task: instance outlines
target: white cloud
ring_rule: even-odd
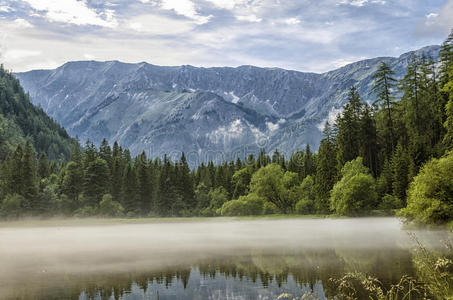
[[[258,16],[251,14],[253,15],[237,16],[236,15],[236,19],[240,21],[244,21],[254,23],[258,23],[262,21],[262,19],[257,17]]]
[[[3,56],[6,61],[20,62],[22,60],[26,58],[35,57],[40,55],[41,51],[32,50],[16,49],[10,49],[5,52]]]
[[[272,132],[279,129],[279,124],[277,123],[275,124],[271,122],[266,122],[266,125],[269,131]]]
[[[245,4],[246,2],[247,4],[247,0],[206,0],[206,1],[211,3],[215,5],[215,6],[219,8],[231,10],[235,8],[236,6]]]
[[[19,28],[33,28],[34,26],[26,20],[21,18],[17,18],[19,19],[15,19],[11,24],[12,27]]]
[[[417,33],[428,36],[439,35],[444,37],[448,35],[453,27],[453,0],[448,0],[438,12],[432,12],[427,14],[419,23],[417,27]]]
[[[13,11],[13,8],[9,7],[11,6],[4,5],[0,5],[0,12],[5,12],[7,13]]]
[[[284,21],[284,22],[289,25],[296,25],[300,23],[301,21],[297,18],[289,18]]]
[[[88,7],[86,1],[68,0],[60,0],[56,1],[50,0],[21,0],[27,3],[35,10],[41,13],[44,13],[44,17],[51,22],[57,22],[78,25],[93,25],[112,28],[117,27],[117,22],[114,17],[114,10],[106,10],[105,12],[99,13],[95,10]]]
[[[195,5],[191,0],[161,0],[160,7],[167,10],[173,10],[176,14],[181,15],[193,20],[198,24],[204,24],[208,22],[212,17],[211,15],[207,16],[203,16],[199,14],[196,10]]]
[[[85,59],[90,60],[94,60],[95,58],[95,56],[91,54],[87,53],[86,52],[83,56]]]
[[[368,3],[376,4],[380,4],[382,5],[386,4],[386,1],[384,0],[343,0],[338,3],[340,4],[344,4],[359,7],[361,7]]]
[[[127,27],[141,33],[161,35],[167,34],[169,35],[183,33],[192,30],[195,26],[192,21],[188,21],[173,19],[166,17],[158,15],[152,14],[148,14],[135,17],[129,20],[128,21],[126,27]]]
[[[428,25],[435,24],[436,20],[439,16],[439,14],[437,13],[428,13],[430,14],[426,15],[426,24]]]

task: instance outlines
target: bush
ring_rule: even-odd
[[[358,156],[358,158],[345,164],[341,172],[343,177],[340,181],[335,184],[332,190],[330,200],[331,209],[335,211],[337,214],[350,216],[357,215],[372,209],[377,200],[376,185],[374,178],[369,174],[369,170],[362,164],[362,158]]]
[[[315,207],[314,208],[315,193],[314,184],[314,180],[312,176],[307,176],[302,182],[300,186],[300,200],[298,200],[296,204],[295,209],[298,214],[309,214],[314,213]]]
[[[261,168],[253,174],[250,184],[250,192],[257,195],[267,201],[273,203],[283,212],[293,211],[295,203],[294,198],[294,193],[291,195],[288,193],[296,187],[298,177],[297,174],[290,172],[284,172],[283,168],[279,165],[273,163]]]
[[[112,196],[109,194],[105,194],[102,199],[100,203],[100,215],[107,217],[116,217],[123,216],[124,212],[124,208],[122,206],[119,202],[113,201]]]
[[[401,214],[409,219],[417,222],[426,224],[431,223],[447,223],[453,219],[453,150],[440,159],[433,159],[423,166],[419,174],[415,177],[408,190],[407,207],[402,210]]]
[[[21,216],[22,214],[22,204],[23,204],[25,200],[21,195],[16,194],[10,195],[12,194],[8,194],[5,198],[1,204],[0,210],[0,214],[2,217],[9,218],[17,218]]]
[[[89,206],[84,206],[84,207],[77,209],[74,213],[74,217],[82,218],[87,217],[91,217],[97,215],[97,210],[95,207]]]
[[[253,193],[246,196],[242,196],[238,199],[229,201],[223,204],[222,208],[219,211],[221,215],[226,216],[239,216],[256,215],[260,215],[263,213],[264,199]]]
[[[276,214],[280,213],[280,211],[276,205],[270,202],[265,202],[263,206],[263,214],[265,215]]]
[[[246,205],[245,201],[241,200],[237,199],[239,200],[232,200],[225,203],[224,204],[220,210],[221,215],[224,216],[242,216],[247,215],[246,210]]]
[[[311,214],[313,210],[314,206],[313,207],[314,203],[313,200],[307,199],[302,199],[297,202],[295,208],[297,214]]]
[[[402,206],[403,205],[401,200],[393,195],[385,194],[385,196],[383,197],[379,206],[379,209],[385,210],[400,209]]]

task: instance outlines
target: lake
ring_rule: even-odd
[[[447,233],[439,230],[404,230],[399,220],[395,218],[346,218],[342,219],[306,218],[209,218],[205,219],[91,220],[31,221],[8,223],[0,223],[0,299],[275,299],[285,293],[297,299],[326,299],[336,296],[336,284],[330,278],[340,278],[347,272],[360,271],[378,278],[385,287],[397,282],[404,275],[417,276],[411,259],[415,244],[408,232],[414,233],[419,241],[428,247],[440,249]]]

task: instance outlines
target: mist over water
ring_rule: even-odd
[[[82,225],[76,221],[62,226],[56,224],[19,227],[5,223],[0,226],[0,298],[10,298],[15,297],[32,298],[35,292],[60,286],[64,277],[89,283],[90,276],[150,272],[182,266],[194,266],[208,260],[225,260],[232,257],[240,258],[250,256],[253,261],[258,253],[262,257],[277,257],[283,255],[290,255],[298,257],[295,253],[323,253],[323,257],[317,261],[317,265],[335,263],[324,253],[348,253],[352,251],[365,253],[376,251],[405,251],[413,247],[414,243],[397,218],[314,219],[224,219],[220,218],[197,221],[157,221],[140,224],[114,224]],[[413,231],[424,245],[437,248],[442,246],[441,241],[447,233],[440,231]],[[288,263],[289,267],[296,264],[303,264],[303,259],[295,259],[295,263]]]

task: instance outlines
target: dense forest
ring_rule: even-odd
[[[424,223],[445,223],[453,220],[453,112],[453,32],[442,46],[438,63],[429,57],[413,57],[404,78],[397,82],[390,67],[383,62],[374,75],[374,103],[363,103],[355,87],[351,87],[348,102],[333,124],[326,123],[319,150],[314,154],[308,146],[287,159],[276,150],[269,155],[262,151],[257,155],[216,165],[212,161],[190,170],[184,152],[176,162],[166,157],[150,159],[144,152],[136,157],[116,143],[111,146],[104,140],[98,149],[89,141],[83,147],[71,141],[63,129],[30,104],[19,83],[11,74],[1,69],[0,78],[1,139],[2,161],[0,168],[0,214],[6,218],[61,215],[70,216],[194,216],[284,214],[313,214],[366,215],[376,211],[391,212],[401,208],[399,213],[412,220]],[[70,153],[69,160],[55,160]],[[12,145],[17,145],[16,149],[8,152]]]
[[[72,144],[76,143],[76,140],[71,138],[63,128],[53,120],[40,108],[34,106],[29,100],[28,94],[25,94],[17,79],[1,65],[0,68],[0,160],[3,161],[9,153],[15,150],[18,145],[25,145],[28,141],[37,153],[45,153],[51,160],[69,159]]]

